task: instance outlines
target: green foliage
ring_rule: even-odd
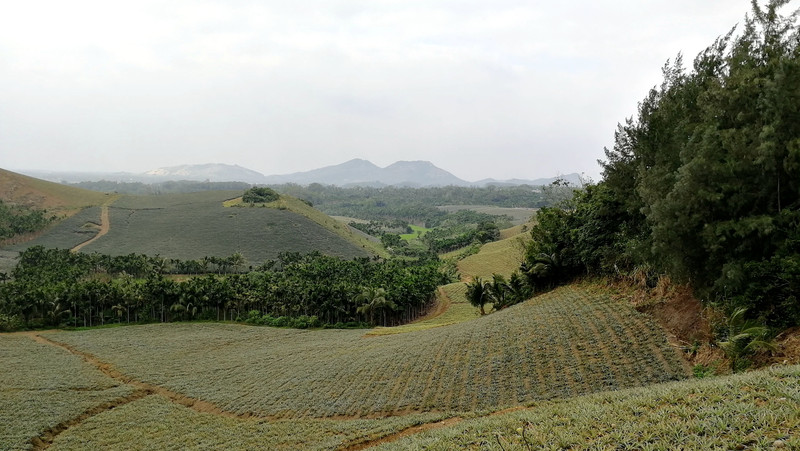
[[[730,360],[731,370],[736,371],[747,369],[750,365],[749,357],[762,352],[774,351],[778,348],[771,334],[770,329],[757,321],[746,318],[747,308],[737,308],[728,316],[724,340],[718,343]]]
[[[115,257],[96,254],[85,254],[36,246],[22,253],[10,280],[0,285],[0,313],[23,318],[25,324],[57,326],[63,323],[73,326],[103,325],[109,322],[138,322],[149,318],[161,321],[184,321],[202,318],[218,320],[250,318],[245,313],[254,310],[261,312],[261,318],[255,323],[289,327],[317,327],[322,324],[361,323],[392,325],[411,321],[426,312],[438,285],[447,281],[447,275],[441,272],[439,260],[415,261],[375,261],[365,258],[348,260],[316,254],[287,253],[253,271],[242,273],[244,262],[241,255],[235,254],[227,258],[205,257],[201,261],[185,262],[135,254]],[[188,269],[207,274],[178,282],[164,277],[165,272]],[[392,287],[388,293],[383,287]]]
[[[280,196],[277,192],[267,187],[254,187],[244,192],[242,199],[245,203],[269,203],[278,200]]]
[[[784,17],[779,12],[785,1],[771,1],[763,8],[756,3],[740,34],[723,36],[695,59],[691,72],[684,69],[682,56],[664,66],[662,85],[654,87],[640,104],[636,116],[618,127],[613,149],[606,151],[602,182],[577,193],[574,199],[558,208],[541,209],[523,269],[535,286],[556,284],[582,273],[619,274],[644,266],[677,280],[691,283],[698,295],[708,300],[725,299],[780,328],[800,324],[800,305],[797,295],[800,284],[800,129],[797,100],[800,96],[800,45],[796,14]]]
[[[472,281],[466,283],[467,290],[466,295],[467,299],[471,305],[480,309],[481,315],[485,315],[485,305],[490,302],[490,298],[488,286],[480,277],[474,277]]]
[[[795,432],[800,426],[800,400],[797,396],[797,388],[800,383],[800,366],[795,365],[728,376],[655,385],[642,388],[602,393],[570,399],[539,402],[530,408],[467,419],[457,424],[441,428],[435,428],[378,446],[376,450],[418,450],[441,451],[457,449],[508,451],[555,450],[567,449],[577,451],[629,449],[642,450],[720,450],[743,449],[773,450],[777,449],[800,450],[800,439]]]
[[[710,377],[714,375],[716,371],[715,368],[702,364],[698,364],[693,366],[692,372],[695,378],[701,379]]]
[[[95,252],[112,255],[126,255],[132,253],[154,255],[183,260],[199,260],[206,256],[224,258],[236,252],[240,252],[249,264],[256,265],[275,259],[283,252],[298,252],[307,253],[315,251],[346,258],[364,257],[372,254],[372,250],[347,239],[334,226],[344,227],[338,222],[313,210],[309,214],[318,213],[319,217],[310,218],[289,208],[282,210],[275,208],[226,208],[222,202],[238,195],[233,192],[205,192],[190,194],[134,197],[124,196],[110,207],[110,229],[107,235],[82,249],[83,252]],[[54,247],[69,247],[72,241],[59,244],[48,239],[49,233],[39,239]],[[295,202],[306,209],[311,210],[300,202]],[[37,240],[29,244],[41,244]],[[58,232],[59,226],[50,233]]]
[[[47,210],[39,210],[17,205],[16,206],[8,205],[0,199],[0,240],[7,239],[15,236],[15,235],[39,231],[55,220],[54,216],[47,216]]]

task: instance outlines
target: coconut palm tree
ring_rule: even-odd
[[[467,283],[467,298],[471,305],[480,309],[481,315],[486,315],[484,305],[490,301],[489,292],[487,285],[481,278],[476,276],[471,282]]]
[[[355,300],[356,304],[361,304],[357,309],[357,313],[365,315],[369,315],[370,323],[374,325],[374,313],[378,312],[382,314],[382,324],[386,327],[386,311],[391,310],[393,311],[397,309],[397,305],[386,298],[386,292],[384,288],[367,287],[362,290]]]

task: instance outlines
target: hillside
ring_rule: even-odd
[[[45,209],[64,214],[71,214],[85,207],[98,206],[106,202],[109,196],[105,194],[42,180],[5,170],[0,168],[0,201],[41,209]]]
[[[170,444],[179,437],[195,444],[201,430],[216,430],[224,437],[234,433],[241,438],[228,444],[238,449],[258,437],[284,445],[301,437],[311,447],[334,431],[337,439],[319,448],[330,449],[444,418],[484,413],[549,400],[686,378],[687,370],[679,356],[652,321],[594,285],[562,288],[519,305],[465,322],[389,336],[365,336],[362,330],[300,330],[213,323],[161,324],[70,332],[47,332],[0,336],[0,365],[15,369],[0,377],[15,395],[0,397],[0,416],[15,426],[8,431],[18,440],[76,416],[78,403],[114,404],[70,424],[55,440],[54,447],[99,439],[98,447],[117,446],[130,436],[123,424],[152,425],[156,420],[168,427],[152,434]],[[51,405],[37,388],[40,379],[59,381],[54,387],[63,387],[63,402]],[[49,415],[27,414],[17,421],[12,414],[19,404],[49,409]],[[20,354],[38,357],[20,366],[14,364]],[[117,388],[115,392],[75,389],[80,387]],[[52,355],[66,363],[51,366]],[[178,424],[205,425],[188,430]],[[69,366],[70,378],[61,372]]]
[[[186,260],[210,256],[225,257],[240,252],[251,266],[276,258],[282,252],[308,253],[314,251],[348,258],[372,255],[381,251],[380,246],[351,231],[347,226],[330,218],[299,201],[286,197],[272,208],[232,208],[224,206],[224,202],[242,195],[237,191],[213,191],[199,193],[153,196],[123,196],[107,206],[109,222],[106,234],[87,244],[81,251],[117,255],[136,253]],[[103,226],[100,208],[91,208],[57,225],[37,239],[20,245],[12,246],[11,250],[21,250],[34,245],[44,245],[48,247],[72,248],[98,234]]]

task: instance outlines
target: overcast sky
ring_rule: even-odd
[[[0,167],[10,169],[121,171],[141,172],[159,167],[197,163],[237,164],[269,175],[303,171],[362,157],[382,167],[399,160],[428,160],[466,180],[544,177],[582,171],[597,179],[604,146],[611,147],[616,124],[635,113],[637,104],[660,79],[663,63],[683,51],[687,62],[745,17],[751,0],[606,0],[559,2],[496,0],[201,1],[27,0],[2,2],[0,18]]]

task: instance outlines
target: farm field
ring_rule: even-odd
[[[519,305],[475,320],[403,334],[365,338],[360,330],[331,330],[309,331],[221,324],[167,324],[73,332],[44,333],[43,337],[76,348],[114,366],[125,375],[195,398],[207,401],[230,413],[273,419],[382,416],[428,411],[469,411],[494,410],[540,400],[643,385],[686,377],[687,371],[676,350],[670,347],[662,333],[647,317],[621,303],[585,288],[566,287]]]
[[[39,237],[31,241],[15,245],[7,246],[6,249],[16,251],[21,251],[35,245],[41,245],[48,248],[53,248],[70,249],[94,237],[100,231],[100,226],[101,206],[86,207],[74,215],[54,225]]]
[[[202,258],[206,256],[226,257],[236,252],[242,253],[249,265],[257,265],[276,258],[282,252],[308,253],[314,251],[346,258],[363,257],[384,253],[381,246],[354,232],[346,225],[332,219],[295,199],[282,197],[272,208],[260,207],[225,207],[222,203],[241,195],[239,191],[208,191],[208,192],[151,196],[122,196],[109,206],[110,228],[107,234],[81,249],[82,252],[96,252],[111,255],[144,254],[185,260]],[[100,207],[90,207],[60,223],[36,239],[7,249],[19,251],[35,245],[42,245],[46,247],[72,248],[97,234],[100,227]]]
[[[452,425],[419,433],[370,449],[381,450],[449,450],[453,449],[494,450],[568,449],[574,450],[623,449],[661,450],[666,449],[705,450],[712,449],[800,449],[800,365],[760,370],[742,374],[653,385],[648,387],[601,393],[563,400],[538,402],[525,409],[507,413],[465,420]]]
[[[85,364],[81,358],[63,349],[36,341],[32,335],[18,334],[10,335],[0,334],[0,413],[0,449],[22,449],[28,447],[32,438],[41,436],[46,431],[70,420],[96,406],[110,405],[134,393],[134,388],[107,377],[93,366]]]
[[[438,299],[439,305],[436,310],[426,318],[407,324],[395,327],[376,327],[365,334],[369,336],[390,335],[412,332],[459,323],[480,318],[479,311],[466,300],[466,284],[462,282],[457,282],[439,287]]]
[[[219,323],[162,324],[67,332],[57,331],[0,335],[0,365],[14,370],[0,374],[0,424],[10,424],[0,437],[0,449],[24,449],[47,429],[65,425],[53,438],[50,449],[67,450],[93,448],[138,449],[212,448],[345,450],[374,444],[376,449],[479,449],[516,450],[561,448],[582,449],[614,448],[657,449],[679,445],[686,449],[735,448],[771,449],[776,441],[791,450],[800,444],[800,366],[781,367],[738,375],[687,381],[688,369],[656,325],[600,286],[585,283],[556,289],[524,303],[482,317],[462,318],[459,322],[387,336],[368,336],[359,330],[293,330]],[[459,295],[463,282],[443,287],[453,306],[462,303]],[[106,373],[96,370],[101,361]]]

